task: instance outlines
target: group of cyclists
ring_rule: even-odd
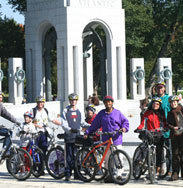
[[[168,146],[170,150],[172,155],[170,155],[171,161],[171,166],[169,174],[170,176],[169,181],[174,181],[179,179],[179,172],[181,175],[182,180],[183,178],[183,130],[182,132],[183,124],[183,107],[179,103],[180,97],[175,95],[173,96],[168,96],[166,93],[166,86],[164,82],[158,82],[155,86],[155,94],[152,98],[151,102],[148,103],[147,99],[141,100],[140,106],[142,111],[141,114],[141,122],[137,129],[146,129],[150,131],[155,130],[160,131],[161,128],[164,128],[166,130],[161,137],[161,134],[158,140],[157,138],[156,147],[157,154],[156,159],[156,171],[157,175],[161,175],[162,167],[161,169],[162,150],[164,142]]]
[[[46,156],[48,145],[48,140],[47,131],[45,127],[48,126],[48,122],[51,122],[58,126],[62,127],[64,131],[65,155],[65,181],[70,181],[73,174],[75,179],[79,179],[74,167],[75,157],[77,150],[75,146],[76,137],[80,134],[81,130],[84,132],[84,138],[87,139],[88,135],[99,130],[103,132],[112,132],[119,130],[124,133],[129,131],[129,121],[120,111],[114,108],[114,100],[112,96],[105,96],[103,100],[105,108],[97,113],[94,104],[89,104],[86,108],[86,118],[84,118],[80,110],[78,109],[77,104],[79,98],[77,94],[73,93],[68,96],[69,104],[62,112],[60,120],[51,118],[49,111],[45,107],[45,98],[41,96],[36,97],[36,107],[24,113],[24,123],[19,122],[6,110],[1,101],[0,106],[0,115],[5,118],[18,125],[20,129],[25,131],[27,134],[21,137],[21,146],[26,150],[31,138],[28,133],[38,132],[42,132],[37,139],[36,142],[38,146]],[[179,172],[181,169],[181,176],[183,179],[183,132],[181,127],[183,126],[183,107],[179,103],[179,96],[170,96],[166,95],[165,82],[158,82],[155,86],[156,94],[152,98],[151,102],[149,104],[147,99],[140,101],[141,115],[141,121],[137,129],[157,130],[161,127],[165,128],[166,130],[156,144],[156,150],[161,152],[165,139],[169,141],[165,142],[172,151],[172,170],[170,170],[171,176],[169,180],[174,181],[179,179]],[[120,150],[122,146],[122,136],[119,132],[112,136],[113,144]],[[161,174],[161,154],[156,157],[156,170],[157,174]],[[102,135],[102,141],[104,142],[109,139],[109,135]],[[110,151],[106,155],[105,168],[107,168],[108,158]],[[105,178],[104,182],[111,182],[109,175]],[[100,136],[96,134],[94,137],[95,141],[100,139]],[[8,136],[5,142],[2,147],[6,147],[8,143]],[[0,128],[0,135],[5,136],[7,132],[2,132]]]

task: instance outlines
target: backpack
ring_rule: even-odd
[[[37,112],[37,108],[35,108],[37,107],[33,108],[33,120],[35,117]],[[48,111],[45,107],[44,109],[46,112],[48,116]]]

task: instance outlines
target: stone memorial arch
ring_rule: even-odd
[[[53,75],[57,82],[57,99],[64,104],[68,101],[68,94],[74,92],[78,94],[80,99],[80,103],[82,103],[93,93],[94,85],[94,74],[97,74],[93,71],[94,61],[94,48],[99,50],[99,69],[98,73],[100,78],[101,90],[102,95],[112,95],[117,100],[126,100],[126,63],[125,40],[125,18],[121,0],[35,0],[27,0],[27,10],[25,18],[26,46],[26,54],[27,100],[31,102],[34,101],[37,95],[44,95],[48,101],[51,100],[51,89],[52,85],[50,76],[51,74],[51,56],[50,54],[53,49],[56,53],[56,57],[57,75]],[[98,28],[106,34],[104,40],[98,31],[98,30]]]

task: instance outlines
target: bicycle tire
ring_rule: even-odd
[[[58,147],[58,146],[54,148],[53,148],[50,150],[48,152],[46,156],[46,162],[45,160],[46,166],[46,168],[50,176],[51,176],[56,179],[60,179],[64,177],[65,176],[64,172],[65,172],[64,153],[64,151],[62,147]]]
[[[156,172],[156,157],[155,150],[150,147],[148,153],[148,157],[147,162],[148,164],[149,178],[151,184],[154,184],[155,180]]]
[[[108,174],[108,170],[105,168],[104,167],[100,168],[98,167],[96,170],[95,178],[93,178],[97,181],[100,181],[104,179],[107,175]],[[97,148],[95,153],[94,154],[96,161],[97,164],[100,164],[101,160],[103,156],[103,150],[102,152],[101,148]],[[103,164],[104,166],[104,163]]]
[[[133,169],[133,177],[137,180],[139,179],[141,175],[143,175],[146,171],[147,169],[145,163],[146,165],[146,154],[144,153],[144,149],[147,149],[144,147],[144,143],[141,143],[135,150],[133,157],[133,163],[132,161]]]
[[[44,160],[44,155],[41,149],[37,147],[33,149],[31,150],[33,150],[31,156],[33,160],[33,164],[32,173],[37,179],[39,177],[43,174],[44,170],[44,165],[45,167]]]
[[[113,180],[115,184],[123,185],[129,182],[132,172],[132,165],[130,159],[130,158],[126,152],[122,150],[116,150],[112,152],[109,157],[108,167],[109,173]]]
[[[28,152],[21,148],[17,148],[16,151],[17,152],[11,152],[10,156],[7,160],[6,162],[8,171],[13,177],[21,181],[25,180],[30,177],[30,176],[32,172],[33,162],[31,157],[29,153]]]
[[[89,152],[89,149],[85,148],[78,150],[77,155],[76,153],[75,164],[75,169],[78,176],[80,180],[84,181],[85,182],[89,182],[93,180],[95,176],[96,172],[96,161],[94,156],[93,153],[90,154],[86,160],[84,164],[83,161],[86,157]]]
[[[170,151],[167,146],[163,146],[163,158],[162,165],[161,165],[159,178],[161,179],[165,178],[168,174],[169,173],[171,164]]]

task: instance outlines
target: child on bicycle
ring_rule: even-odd
[[[152,100],[151,104],[148,108],[148,109],[144,114],[142,117],[142,119],[141,123],[138,127],[137,129],[147,129],[147,130],[155,132],[155,131],[160,132],[160,128],[165,128],[166,126],[166,121],[164,111],[160,108],[162,102],[160,98],[158,97],[154,97]],[[159,136],[155,139],[158,139],[155,141],[156,149],[156,160],[157,174],[161,172],[160,171],[162,163],[162,150],[164,142],[164,139],[162,135],[160,133]]]
[[[170,135],[172,147],[172,156],[173,154],[172,162],[172,166],[173,172],[171,178],[168,180],[173,181],[174,181],[179,179],[179,172],[181,169],[181,176],[183,179],[183,145],[182,147],[183,141],[183,107],[177,103],[179,102],[179,96],[171,96],[169,99],[170,104],[171,106],[171,110],[168,114],[167,120],[168,124],[168,128],[170,129]]]
[[[36,128],[32,122],[33,116],[34,115],[30,112],[28,111],[24,113],[24,123],[22,123],[19,129],[19,131],[24,131],[24,134],[20,135],[21,136],[20,139],[20,145],[23,149],[27,150],[27,147],[31,139],[31,137],[30,133],[34,133],[38,132],[36,130]]]

